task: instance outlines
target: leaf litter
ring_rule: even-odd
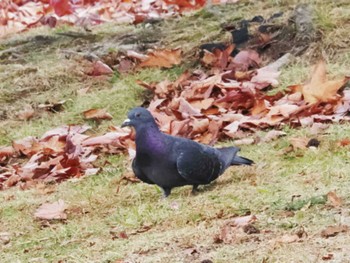
[[[57,202],[51,203],[46,203],[40,206],[36,211],[34,215],[36,218],[44,220],[63,220],[67,219],[67,214],[65,213],[66,207],[67,209],[65,202],[62,200],[58,200]]]
[[[326,122],[348,120],[346,115],[350,108],[350,91],[339,89],[349,78],[345,77],[338,81],[330,82],[322,89],[322,94],[327,94],[326,98],[310,92],[318,89],[315,85],[326,79],[325,63],[322,61],[318,63],[307,85],[293,85],[283,92],[267,93],[278,86],[278,78],[281,67],[288,63],[290,55],[286,54],[276,61],[259,68],[261,61],[258,53],[253,50],[243,50],[232,57],[233,44],[222,51],[215,49],[210,53],[215,63],[206,63],[206,68],[183,72],[178,79],[172,82],[166,80],[156,83],[148,83],[138,80],[138,84],[154,93],[148,107],[164,133],[186,137],[205,144],[213,144],[217,141],[228,138],[237,138],[236,145],[252,144],[261,141],[269,141],[284,135],[279,129],[286,125],[299,126],[307,125],[313,127],[317,124],[322,125]],[[93,163],[101,153],[114,153],[127,152],[131,155],[135,154],[134,135],[130,130],[114,127],[111,131],[99,136],[89,136],[84,134],[88,127],[76,125],[60,127],[44,134],[42,138],[29,137],[13,142],[12,147],[0,147],[0,160],[4,166],[0,172],[0,188],[4,189],[18,184],[25,190],[32,180],[61,181],[73,177],[78,178],[84,174],[91,175],[100,171],[99,167],[94,167]],[[181,49],[159,51],[140,56],[139,63],[149,66],[170,67],[181,62]],[[104,109],[91,109],[83,112],[86,119],[109,120],[113,117]],[[274,127],[264,138],[240,138],[239,133],[247,131],[251,132]],[[310,147],[308,138],[290,138],[294,150]],[[164,58],[172,56],[174,58],[166,64]],[[137,57],[135,52],[129,56]],[[29,159],[24,162],[23,157]],[[309,99],[311,93],[313,100]]]
[[[101,169],[93,164],[97,159],[100,153],[120,153],[130,148],[134,148],[134,143],[131,137],[131,133],[129,129],[113,128],[114,131],[102,136],[90,136],[83,134],[91,128],[86,125],[74,125],[70,126],[66,125],[46,132],[41,138],[32,137],[30,136],[20,140],[13,141],[12,146],[0,148],[0,155],[2,163],[0,171],[0,190],[5,189],[12,186],[19,185],[21,189],[27,189],[35,185],[32,181],[38,181],[46,183],[54,181],[59,182],[73,177],[78,178],[84,175],[93,175],[99,172]]]
[[[188,0],[175,1],[165,0],[142,0],[138,1],[120,0],[99,0],[83,1],[61,0],[40,0],[36,1],[16,0],[15,2],[11,1],[2,1],[0,4],[0,12],[1,16],[0,21],[0,38],[12,34],[23,31],[29,28],[44,25],[52,27],[63,25],[76,25],[85,27],[113,21],[124,23],[138,24],[146,21],[159,20],[165,17],[173,16],[187,11],[199,9],[205,5],[207,1],[199,0],[192,1]],[[213,4],[221,4],[227,2],[238,2],[231,0],[225,0],[223,1],[213,1]]]

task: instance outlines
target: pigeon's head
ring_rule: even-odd
[[[143,126],[149,124],[155,124],[155,121],[153,117],[150,112],[146,109],[141,107],[136,107],[129,111],[128,115],[128,119],[126,119],[123,123],[121,127],[130,126],[134,127],[136,129],[141,126]]]

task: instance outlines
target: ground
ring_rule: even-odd
[[[332,124],[324,133],[313,135],[309,129],[284,127],[287,136],[271,142],[242,146],[241,154],[257,162],[253,167],[232,167],[214,183],[201,189],[200,193],[191,196],[189,187],[176,188],[168,199],[160,199],[161,192],[157,187],[139,183],[130,183],[120,178],[130,170],[130,162],[125,155],[107,155],[100,162],[109,161],[100,174],[24,191],[14,188],[0,192],[0,262],[201,262],[206,259],[215,262],[286,262],[350,262],[350,235],[342,233],[326,238],[321,235],[322,230],[335,225],[350,225],[350,213],[349,146],[341,147],[339,141],[349,136],[350,123]],[[159,81],[166,78],[173,80],[187,68],[193,68],[194,55],[199,45],[211,41],[225,40],[227,36],[221,32],[221,24],[255,16],[271,14],[278,11],[291,12],[297,1],[270,0],[257,3],[242,1],[236,5],[204,10],[166,21],[152,27],[109,24],[98,26],[86,37],[67,36],[67,32],[82,31],[78,28],[60,27],[55,29],[39,28],[12,37],[0,42],[0,145],[9,145],[11,141],[30,135],[39,136],[47,130],[66,123],[85,123],[81,112],[94,107],[105,108],[114,116],[113,120],[99,124],[89,122],[95,134],[105,133],[109,125],[120,125],[129,108],[143,103],[144,90],[136,84],[136,80]],[[101,54],[115,51],[123,46],[142,42],[172,47],[182,46],[189,61],[170,70],[146,69],[130,74],[99,78],[86,75],[77,51]],[[316,1],[310,1],[315,10],[314,22],[320,39],[315,48],[325,55],[332,76],[342,76],[348,72],[350,57],[348,34],[350,27],[350,7],[348,1]],[[313,58],[311,53],[296,58],[282,73],[280,88],[306,80]],[[234,216],[254,215],[258,218],[253,225],[260,233],[240,233],[232,240],[217,239],[227,221]],[[64,221],[43,222],[35,219],[33,214],[42,203],[56,201],[62,198],[68,205],[68,218]],[[15,114],[27,105],[36,105],[48,102],[53,103],[65,100],[64,109],[58,112],[36,111],[34,118],[27,121],[19,120]],[[290,143],[290,138],[304,136],[310,139],[316,137],[320,142],[320,147],[283,153]],[[336,207],[323,196],[332,191],[343,199],[343,203]],[[121,40],[127,33],[135,37],[131,44]],[[79,96],[77,91],[90,86],[89,92]],[[299,233],[300,238],[288,242],[287,238]],[[232,141],[222,141],[219,145],[231,145]],[[260,131],[257,135],[263,137],[267,131]]]

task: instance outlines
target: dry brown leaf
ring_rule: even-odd
[[[214,65],[217,60],[217,59],[216,55],[206,50],[202,50],[204,51],[204,54],[202,58],[201,57],[201,61],[204,65],[209,66]]]
[[[281,237],[276,239],[275,242],[278,243],[290,243],[299,242],[301,240],[299,236],[296,234],[291,234],[293,235],[287,234]]]
[[[303,150],[307,148],[307,145],[309,141],[307,138],[298,138],[294,137],[296,138],[290,138],[289,141],[291,144],[294,150],[300,149]]]
[[[194,107],[200,110],[206,110],[211,107],[214,101],[214,98],[209,98],[207,99],[191,101],[190,104]]]
[[[322,260],[326,260],[324,261],[328,260],[332,260],[334,256],[333,254],[329,253],[326,255],[322,256]]]
[[[92,136],[83,141],[82,144],[84,146],[90,146],[104,144],[111,144],[116,141],[123,137],[123,138],[131,136],[130,135],[130,131],[126,131],[124,132],[109,132],[103,135],[94,137]]]
[[[175,49],[169,50],[170,49],[156,50],[152,51],[147,54],[147,58],[140,63],[139,66],[142,67],[157,67],[170,68],[175,65],[179,65],[180,64],[182,59],[181,57],[182,51],[178,48],[179,49]]]
[[[90,87],[85,87],[87,88],[82,88],[78,90],[77,91],[77,95],[82,96],[80,95],[84,95],[88,93],[90,89]]]
[[[341,206],[343,203],[343,199],[338,196],[337,196],[335,192],[331,192],[327,193],[327,200],[333,205],[331,206],[337,207]]]
[[[253,138],[245,138],[243,139],[235,140],[233,143],[237,146],[246,145],[250,145],[255,143],[255,139]]]
[[[88,74],[94,76],[108,75],[113,74],[113,70],[107,65],[101,61],[95,61],[92,65],[92,72]]]
[[[329,124],[319,123],[313,123],[311,127],[310,128],[310,134],[316,135],[322,133],[320,132],[324,132],[329,126]]]
[[[32,106],[30,105],[26,105],[23,110],[17,113],[17,117],[21,120],[27,120],[31,119],[34,115],[35,112]]]
[[[34,215],[35,217],[39,219],[50,220],[56,219],[63,220],[67,219],[67,215],[65,212],[66,208],[67,208],[64,201],[62,200],[58,200],[57,202],[51,203],[42,204],[36,211]]]
[[[30,136],[21,140],[13,141],[12,145],[15,151],[22,154],[29,156],[30,156],[36,153],[42,149],[42,147],[39,142],[35,137]]]
[[[269,102],[263,99],[258,99],[260,100],[256,100],[254,105],[251,109],[251,114],[252,116],[264,113],[264,112],[268,111],[269,104],[270,104]]]
[[[344,232],[348,232],[349,228],[347,225],[339,225],[337,226],[330,226],[325,229],[321,231],[321,236],[324,238],[333,237],[339,234],[340,233]]]
[[[22,177],[17,174],[12,174],[5,182],[6,187],[11,187],[15,185],[20,181],[21,178]]]
[[[223,225],[220,230],[220,233],[214,237],[214,242],[217,243],[222,243],[222,242],[227,244],[230,243],[230,244],[239,242],[239,241],[242,237],[247,235],[249,233],[249,229],[244,227],[249,226],[258,219],[253,215],[248,215],[250,216],[237,217],[227,220]],[[256,233],[260,232],[256,228],[252,226],[255,230],[250,233]]]
[[[135,176],[133,172],[128,172],[124,174],[123,174],[121,178],[118,180],[119,184],[122,180],[124,180],[128,182],[134,183],[138,183],[141,182],[140,179],[139,179]]]
[[[107,109],[90,109],[83,112],[84,116],[86,119],[103,120],[109,120],[113,119],[112,115],[105,110]]]
[[[291,114],[292,114],[299,110],[300,107],[296,105],[289,104],[286,104],[282,105],[278,105],[270,107],[267,116],[276,116],[281,115],[285,118],[289,118]]]
[[[262,140],[264,142],[268,142],[276,139],[282,136],[285,136],[286,134],[285,132],[277,130],[270,130],[265,136]]]
[[[186,100],[182,97],[180,97],[179,102],[179,106],[178,110],[181,114],[183,118],[187,118],[190,116],[200,116],[202,115],[200,111],[196,108],[195,108]]]
[[[193,127],[192,132],[194,134],[202,133],[208,130],[209,123],[209,119],[205,118],[207,119],[193,119],[195,120],[191,123],[192,129]]]
[[[14,156],[15,154],[15,149],[11,146],[3,146],[5,147],[0,147],[0,163],[4,158],[6,159],[7,157]]]
[[[338,142],[341,147],[342,145],[342,147],[350,145],[350,139],[349,138],[345,138],[343,139],[342,139]]]
[[[304,99],[307,103],[314,104],[320,102],[328,102],[336,100],[340,98],[340,95],[337,93],[341,87],[345,85],[348,81],[350,77],[345,77],[340,79],[334,80],[327,80],[326,69],[326,64],[324,60],[320,60],[315,66],[309,82],[303,85],[297,85],[289,87],[294,91],[298,91],[302,92]]]
[[[260,64],[261,60],[258,53],[254,50],[241,50],[233,59],[233,63],[239,65],[239,69],[247,70],[250,66],[257,66]]]

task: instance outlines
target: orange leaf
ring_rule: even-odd
[[[340,146],[344,146],[342,147],[349,145],[350,145],[350,139],[349,138],[345,138],[339,141]]]
[[[329,192],[327,195],[327,200],[331,202],[330,203],[335,207],[338,207],[342,205],[343,201],[341,198],[337,196],[335,192]]]
[[[306,102],[313,104],[320,102],[327,102],[336,100],[340,97],[337,93],[339,89],[347,83],[350,78],[346,77],[340,79],[334,80],[327,80],[326,69],[326,65],[325,61],[321,60],[314,68],[313,72],[309,81],[309,82],[303,85],[297,85],[290,87],[294,91],[301,91],[303,95]]]
[[[17,117],[21,120],[27,120],[31,119],[34,115],[35,112],[31,105],[26,105],[23,110],[17,113]]]
[[[148,54],[146,59],[138,66],[142,67],[159,67],[170,68],[174,65],[179,65],[181,62],[181,58],[182,50],[178,48],[179,49],[175,49],[169,50],[170,49],[157,50],[153,51]]]
[[[290,138],[289,140],[294,150],[299,149],[306,149],[308,143],[308,139],[306,138]]]
[[[103,120],[109,120],[113,119],[112,115],[107,112],[106,109],[91,109],[83,112],[84,116],[86,119]]]

